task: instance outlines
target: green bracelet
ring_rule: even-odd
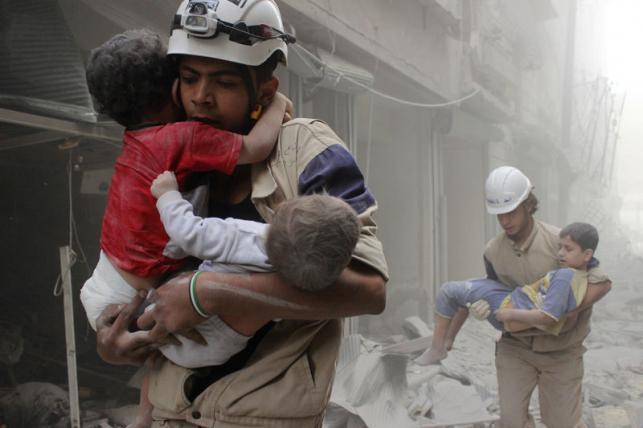
[[[197,314],[204,318],[210,318],[210,315],[204,310],[199,301],[197,295],[196,290],[197,280],[199,276],[202,272],[200,271],[196,271],[191,278],[189,288],[189,295],[191,303],[193,308]]]

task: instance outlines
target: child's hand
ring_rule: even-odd
[[[152,183],[150,189],[153,196],[158,199],[164,194],[169,191],[178,190],[178,184],[174,173],[170,171],[165,171],[158,175],[156,179]]]
[[[282,123],[285,123],[291,120],[294,116],[294,107],[292,101],[281,92],[277,92],[274,97],[271,103],[275,108],[279,106],[283,106],[284,110],[284,115]]]
[[[497,320],[504,323],[504,322],[511,321],[511,309],[504,308],[500,308],[502,309],[498,309],[495,313],[495,316]]]
[[[288,98],[284,96],[286,103],[286,107],[284,115],[284,118],[282,123],[286,123],[294,118],[294,106],[291,100]]]

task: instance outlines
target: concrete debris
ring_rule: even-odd
[[[409,339],[413,339],[432,335],[432,330],[428,327],[426,323],[417,316],[412,316],[405,319],[402,325],[402,329]]]
[[[369,350],[369,346],[363,346],[361,336],[353,335],[345,338],[341,349],[333,391],[331,397],[331,403],[360,418],[366,426],[398,427],[403,428],[416,426],[413,420],[408,416],[405,404],[407,387],[406,376],[407,356],[392,354],[383,354],[378,350]],[[325,427],[332,426],[331,422],[337,426],[337,420],[341,418],[335,415],[332,419],[325,423]]]
[[[430,397],[431,392],[430,387],[428,382],[425,382],[418,388],[416,396],[408,407],[408,413],[411,418],[415,420],[420,417],[426,417],[429,413],[433,407],[433,402]]]
[[[383,346],[380,350],[384,353],[396,353],[410,355],[418,352],[423,351],[429,347],[431,343],[432,335],[428,335],[430,336],[420,337],[415,339],[389,345]]]
[[[420,366],[411,366],[407,372],[407,380],[409,388],[413,390],[417,389],[422,387],[422,385],[431,382],[433,378],[443,373],[443,368],[439,365]]]
[[[473,386],[467,386],[453,379],[445,377],[436,377],[435,381],[430,386],[433,405],[429,419],[421,422],[430,422],[436,425],[442,424],[446,426],[471,423],[477,421],[481,421],[493,419],[493,415],[488,414],[484,403]]]
[[[487,411],[488,405],[478,393],[477,389],[464,373],[437,365],[421,367],[409,362],[408,356],[401,353],[386,353],[371,344],[363,346],[364,341],[360,336],[354,335],[346,338],[342,346],[331,402],[324,421],[324,428],[345,428],[350,426],[359,427],[397,427],[420,427],[429,424],[451,424],[463,422],[472,423],[483,420],[494,420],[494,416]]]
[[[498,420],[497,383],[494,356],[494,348],[500,334],[486,322],[467,321],[457,338],[453,349],[439,365],[418,366],[412,360],[430,345],[432,331],[424,331],[421,322],[410,317],[404,332],[406,336],[414,336],[408,332],[423,331],[423,336],[401,341],[399,335],[389,336],[378,343],[355,335],[346,338],[343,344],[330,406],[324,422],[324,428],[455,427],[491,427]],[[634,282],[618,283],[607,298],[595,306],[592,318],[592,331],[586,342],[584,392],[584,420],[588,428],[643,428],[643,332],[640,327],[643,321],[641,287]],[[529,410],[536,428],[542,428],[537,390],[533,392]]]
[[[108,418],[110,422],[116,425],[122,426],[126,426],[134,421],[136,417],[138,408],[138,404],[132,404],[114,408],[105,409],[103,412]]]
[[[323,428],[368,428],[362,419],[357,415],[348,411],[348,410],[341,406],[335,404],[331,402],[328,406],[325,413],[323,423]]]
[[[24,350],[24,341],[22,336],[21,327],[17,325],[0,322],[0,363],[9,366],[16,364],[20,359]]]
[[[586,402],[592,407],[597,407],[609,405],[617,405],[629,400],[630,398],[629,394],[625,391],[607,386],[594,384],[590,382],[584,382],[584,388],[586,396]]]
[[[591,417],[588,422],[588,428],[639,428],[632,424],[632,422],[628,416],[627,412],[623,407],[609,406],[603,406],[605,407],[595,408],[590,410]]]
[[[636,403],[632,402],[628,403],[627,402],[625,407],[629,418],[631,423],[631,426],[637,428],[643,428],[643,400],[640,400]]]
[[[67,391],[53,384],[38,382],[22,383],[0,397],[0,427],[19,428],[48,428],[69,427],[71,422],[69,416],[70,411]],[[121,428],[127,426],[135,420],[138,404],[132,404],[115,407],[116,401],[111,399],[98,401],[90,400],[82,402],[81,419],[83,428]]]
[[[101,418],[103,419],[99,419],[90,421],[83,421],[83,428],[115,428],[114,425],[110,424],[108,419],[106,418]]]
[[[11,392],[0,398],[0,412],[3,416],[5,424],[12,428],[45,428],[68,427],[70,423],[69,414],[69,402],[67,392],[54,384],[35,382],[20,384]]]

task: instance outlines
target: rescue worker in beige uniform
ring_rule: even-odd
[[[98,352],[103,359],[116,364],[141,363],[168,333],[184,333],[203,320],[201,312],[236,318],[242,335],[244,318],[260,315],[269,319],[282,319],[260,330],[250,341],[248,347],[223,365],[197,370],[182,368],[162,358],[150,370],[149,398],[154,406],[153,426],[161,427],[319,427],[330,395],[341,336],[341,317],[380,313],[384,308],[388,269],[373,217],[378,205],[367,187],[356,163],[343,142],[324,122],[311,119],[296,119],[283,124],[275,150],[267,160],[248,167],[238,167],[231,177],[220,176],[213,188],[211,209],[220,215],[268,222],[280,202],[305,194],[325,192],[343,199],[356,211],[361,224],[360,236],[351,261],[334,286],[319,292],[306,292],[290,286],[277,274],[230,274],[203,272],[190,288],[190,275],[179,276],[156,289],[151,299],[155,305],[137,320],[143,331],[129,332],[128,327],[142,295],[125,307],[108,307],[97,321]],[[176,56],[179,69],[179,98],[189,119],[206,120],[225,130],[243,132],[251,113],[268,104],[277,90],[279,81],[272,74],[277,59],[285,64],[292,37],[284,33],[280,12],[273,0],[249,0],[185,1],[181,3],[174,19],[167,54]],[[199,300],[200,311],[196,311],[194,300]]]
[[[548,428],[570,428],[583,427],[581,392],[583,373],[583,355],[585,351],[583,341],[590,331],[591,306],[611,289],[611,281],[596,267],[589,270],[588,291],[582,303],[573,313],[569,314],[567,324],[558,336],[544,334],[539,330],[533,329],[521,334],[504,333],[497,344],[496,363],[502,428],[521,428],[533,426],[533,419],[528,413],[529,402],[534,388],[538,385],[541,419]],[[530,181],[518,168],[503,166],[492,171],[487,179],[485,187],[487,212],[496,216],[503,231],[487,244],[484,255],[487,276],[513,288],[533,282],[551,270],[558,269],[559,229],[533,218],[538,203]],[[476,318],[486,316],[483,301],[479,301],[478,311],[471,311]]]

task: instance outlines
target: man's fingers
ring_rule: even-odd
[[[190,329],[180,332],[179,334],[185,337],[202,345],[207,345],[207,343],[203,336],[197,331],[194,329]]]
[[[147,293],[145,290],[140,290],[129,303],[124,306],[116,318],[114,322],[114,326],[116,330],[121,329],[127,329],[132,319],[135,312],[143,302]]]
[[[103,310],[96,320],[96,329],[98,330],[102,327],[113,324],[116,318],[120,312],[123,308],[123,305],[110,304]]]
[[[152,331],[140,330],[139,331],[131,332],[129,335],[130,347],[133,349],[151,345],[155,345],[159,340],[152,334]]]
[[[158,343],[160,346],[167,345],[177,345],[177,346],[181,345],[181,344],[180,340],[176,338],[177,337],[172,334],[168,334],[165,338],[161,339]]]
[[[490,314],[490,307],[487,301],[483,300],[479,300],[468,306],[470,312],[475,318],[479,320],[483,320],[487,318]]]
[[[144,301],[148,291],[143,290],[139,290],[138,292],[130,302],[124,306],[118,316],[114,322],[115,329],[127,329],[132,321],[134,314]]]
[[[154,326],[155,325],[155,321],[153,315],[153,309],[149,309],[151,310],[146,310],[142,315],[138,317],[137,321],[137,325],[139,329],[146,330],[151,330]]]
[[[159,324],[155,324],[151,330],[145,332],[148,336],[153,342],[158,344],[159,343],[168,336],[168,331],[164,327]]]
[[[139,364],[143,364],[147,359],[156,349],[153,345],[146,345],[148,346],[143,346],[131,352],[130,355],[132,362]]]

